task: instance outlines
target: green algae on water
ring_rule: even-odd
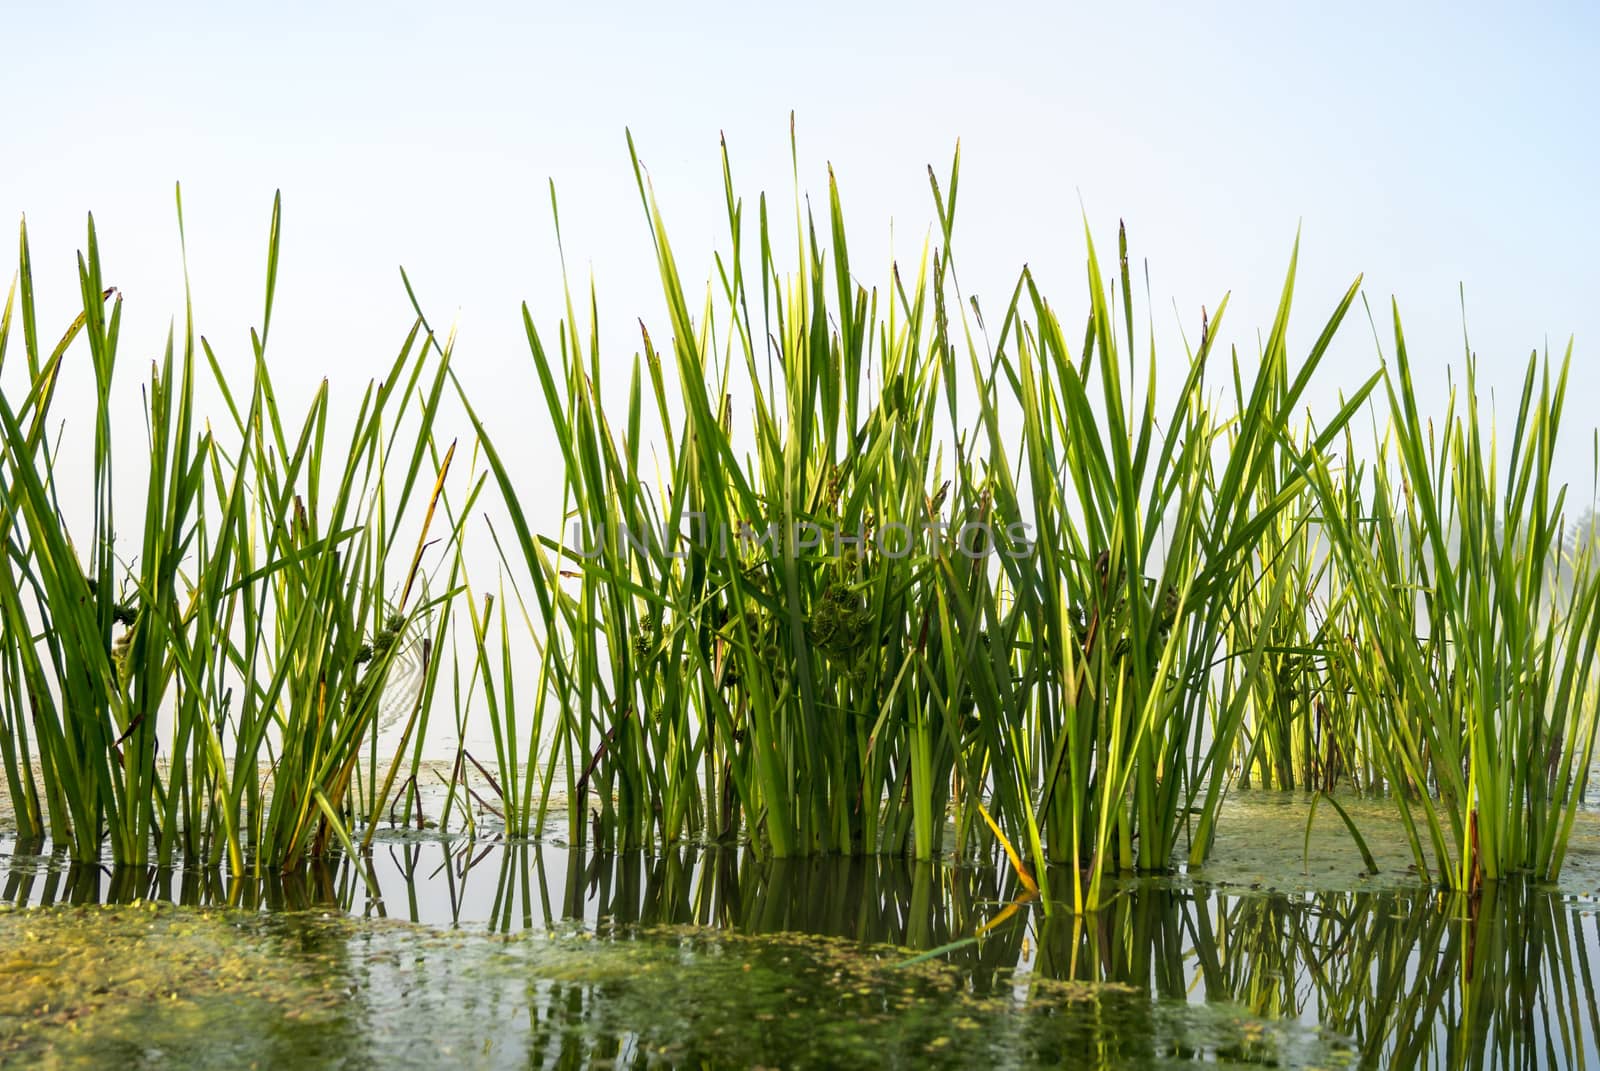
[[[1237,1006],[1198,1007],[1159,1001],[1127,984],[1059,981],[1004,969],[980,984],[972,973],[936,961],[897,971],[907,949],[798,934],[755,936],[690,926],[626,927],[493,936],[318,913],[260,914],[142,905],[37,909],[0,912],[0,1058],[42,1068],[100,1062],[119,1066],[470,1067],[1028,1066],[1056,1064],[1074,1054],[1098,1053],[1098,1067],[1158,1067],[1200,1056],[1223,1063],[1322,1064],[1344,1052],[1307,1027],[1262,1019]]]

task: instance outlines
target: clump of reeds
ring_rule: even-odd
[[[425,696],[434,687],[433,636],[418,637],[454,592],[426,590],[419,563],[448,463],[429,465],[433,424],[448,373],[413,327],[384,381],[369,386],[343,448],[331,439],[327,384],[318,389],[299,428],[282,420],[266,356],[279,251],[279,210],[274,202],[263,315],[245,376],[230,377],[186,308],[182,333],[172,332],[148,379],[145,450],[114,441],[122,299],[104,280],[92,218],[78,270],[83,309],[51,351],[41,348],[26,227],[20,237],[20,265],[0,326],[0,368],[17,384],[0,397],[0,541],[8,564],[0,573],[0,661],[6,672],[0,699],[0,753],[23,839],[46,833],[82,861],[100,861],[105,839],[116,864],[226,859],[231,868],[292,865],[307,854],[350,843],[363,746],[373,742],[385,683],[418,638]],[[92,452],[87,472],[62,470],[47,433],[62,380],[82,374],[84,358],[93,383]],[[113,480],[140,476],[148,486],[142,516],[115,517]],[[195,392],[207,376],[227,409],[219,428],[196,417]],[[88,497],[93,505],[87,530],[73,530],[61,505]],[[365,795],[377,795],[376,761],[369,766]],[[453,548],[460,532],[432,533]],[[8,351],[25,366],[4,366]]]
[[[1600,634],[1600,576],[1590,538],[1573,539],[1564,489],[1550,475],[1564,407],[1570,351],[1557,368],[1536,353],[1528,361],[1509,450],[1504,454],[1478,388],[1476,357],[1468,352],[1462,389],[1452,386],[1444,418],[1437,425],[1420,414],[1398,308],[1394,316],[1395,368],[1387,383],[1391,420],[1377,443],[1371,494],[1331,478],[1325,460],[1316,460],[1316,485],[1333,545],[1352,588],[1359,632],[1329,646],[1375,732],[1377,761],[1396,793],[1420,868],[1456,890],[1475,890],[1481,882],[1520,872],[1551,879],[1558,873],[1592,763],[1596,735],[1595,656]]]
[[[723,153],[729,241],[703,309],[694,310],[643,168],[637,171],[671,322],[665,353],[644,333],[625,406],[603,399],[594,325],[568,312],[549,343],[524,309],[536,378],[565,461],[570,536],[536,538],[517,502],[517,482],[491,453],[543,611],[544,677],[560,712],[555,747],[566,766],[574,825],[581,829],[593,800],[600,839],[623,846],[749,834],[778,856],[824,851],[908,851],[925,860],[944,850],[947,821],[964,851],[997,834],[1043,873],[1048,860],[1073,863],[1073,903],[1092,907],[1108,871],[1165,868],[1186,832],[1202,857],[1237,737],[1280,613],[1298,594],[1288,577],[1248,569],[1264,533],[1300,527],[1306,481],[1287,453],[1325,449],[1376,382],[1375,377],[1315,437],[1292,442],[1287,423],[1355,292],[1351,286],[1303,361],[1292,361],[1286,337],[1294,270],[1257,375],[1235,374],[1237,411],[1221,410],[1207,396],[1206,375],[1222,306],[1185,362],[1190,369],[1169,411],[1156,413],[1156,358],[1136,373],[1135,309],[1123,240],[1116,300],[1090,244],[1088,321],[1078,349],[1025,271],[990,340],[979,303],[961,298],[950,254],[960,157],[942,184],[930,173],[940,230],[909,273],[896,264],[883,291],[864,289],[851,267],[841,195],[831,175],[826,219],[796,209],[797,264],[784,268],[764,196],[752,232]],[[657,488],[641,478],[641,411],[649,394],[663,429],[665,468]],[[1211,669],[1222,658],[1240,667],[1218,693]]]
[[[1370,375],[1331,412],[1301,418],[1305,395],[1361,284],[1351,283],[1305,347],[1289,343],[1297,245],[1274,320],[1254,361],[1219,351],[1225,296],[1178,358],[1157,360],[1153,327],[1141,331],[1125,232],[1109,270],[1088,240],[1081,336],[1025,269],[997,311],[961,291],[952,253],[960,169],[929,177],[938,223],[915,261],[892,264],[880,289],[861,284],[834,176],[820,216],[795,199],[792,264],[765,196],[746,206],[722,151],[727,233],[706,297],[693,305],[644,167],[634,166],[669,317],[653,335],[643,326],[624,397],[604,388],[597,296],[572,294],[553,333],[523,307],[536,391],[564,463],[559,532],[528,512],[509,449],[481,419],[419,308],[395,359],[346,425],[322,386],[298,423],[283,419],[266,357],[280,242],[274,207],[263,312],[246,375],[232,375],[186,314],[150,372],[145,450],[118,454],[113,438],[122,298],[104,283],[92,222],[78,276],[83,310],[50,351],[40,344],[26,231],[0,334],[0,543],[0,754],[21,834],[70,845],[76,859],[139,863],[187,858],[271,867],[370,841],[397,792],[408,816],[441,665],[449,660],[459,734],[479,702],[495,737],[494,769],[463,753],[449,795],[480,777],[509,836],[538,835],[560,780],[572,837],[615,849],[747,838],[769,854],[1006,852],[1028,888],[1064,863],[1075,910],[1104,903],[1107,875],[1204,861],[1223,797],[1234,780],[1282,788],[1383,787],[1397,796],[1420,868],[1461,889],[1519,871],[1556,874],[1594,756],[1600,570],[1550,475],[1566,390],[1566,370],[1531,361],[1506,456],[1478,399],[1474,360],[1438,431],[1420,415],[1397,316],[1395,366]],[[64,472],[46,432],[61,383],[85,358],[95,398],[88,472]],[[488,530],[504,578],[491,592],[469,584],[464,531],[487,480],[502,498],[510,530]],[[445,493],[454,450],[437,426],[446,398],[462,404],[476,435],[466,494]],[[146,479],[145,508],[132,524],[114,519],[113,459]],[[1359,459],[1350,420],[1374,402],[1387,404],[1371,456]],[[227,410],[214,425],[195,413],[202,384]],[[69,526],[63,497],[92,502],[88,528]],[[399,747],[379,755],[379,726],[404,721]],[[447,579],[431,581],[422,561],[431,544]],[[1157,373],[1182,368],[1175,393]]]

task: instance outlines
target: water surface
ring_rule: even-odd
[[[0,842],[0,1062],[67,1067],[92,1058],[116,1066],[487,1067],[1179,1066],[1600,1067],[1600,1009],[1592,977],[1600,959],[1595,816],[1584,815],[1561,886],[1506,883],[1473,900],[1430,892],[1387,827],[1383,801],[1359,805],[1381,869],[1370,875],[1333,818],[1304,837],[1305,801],[1249,792],[1230,801],[1212,862],[1202,872],[1120,882],[1113,904],[1090,917],[1043,909],[1005,868],[885,858],[770,861],[747,850],[698,848],[596,856],[551,840],[541,845],[389,833],[360,868],[346,861],[237,882],[216,871],[83,867]]]

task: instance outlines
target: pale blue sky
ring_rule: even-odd
[[[1504,396],[1532,346],[1578,338],[1566,474],[1587,487],[1600,340],[1596,114],[1600,106],[1600,20],[1581,6],[1234,4],[1207,11],[1164,5],[1069,4],[1012,9],[927,3],[884,14],[872,5],[645,4],[592,13],[575,5],[275,4],[236,14],[226,5],[44,5],[5,14],[0,216],[28,214],[47,323],[64,323],[77,292],[72,263],[86,209],[95,210],[111,280],[128,296],[127,354],[153,354],[181,301],[170,185],[183,180],[200,325],[223,352],[242,358],[259,311],[265,226],[273,189],[284,189],[286,225],[273,355],[281,377],[305,387],[326,373],[349,398],[390,359],[410,320],[395,266],[406,264],[437,321],[461,320],[460,368],[510,452],[532,462],[547,457],[516,310],[524,298],[553,327],[561,300],[544,182],[557,181],[570,264],[595,271],[616,367],[634,352],[636,316],[663,325],[662,307],[622,133],[630,125],[652,173],[685,268],[700,278],[724,232],[716,137],[726,130],[746,195],[764,187],[789,203],[788,112],[798,112],[803,185],[825,192],[825,160],[837,168],[855,240],[851,261],[868,286],[885,279],[892,217],[900,254],[916,250],[930,217],[925,164],[944,169],[957,136],[964,146],[959,242],[963,288],[1001,302],[1026,260],[1063,306],[1082,300],[1081,203],[1108,249],[1120,216],[1150,267],[1158,324],[1171,325],[1175,302],[1187,325],[1231,288],[1233,337],[1249,350],[1271,313],[1297,223],[1305,227],[1296,342],[1307,343],[1345,284],[1360,271],[1375,309],[1399,296],[1422,375],[1436,385],[1461,352],[1457,284],[1464,284],[1474,344]],[[1364,319],[1350,323],[1323,392],[1357,384],[1377,360]],[[549,465],[529,465],[527,478],[556,484]]]

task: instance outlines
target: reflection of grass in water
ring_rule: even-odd
[[[610,936],[574,932],[494,938],[337,917],[187,911],[146,905],[0,913],[0,1058],[64,1067],[83,1061],[167,1061],[184,1066],[751,1066],[1054,1064],[1069,1055],[1098,1051],[1104,1066],[1154,1066],[1200,1054],[1250,1062],[1302,1055],[1313,1039],[1299,1028],[1269,1024],[1230,1005],[1211,1009],[1155,1003],[1128,985],[1054,981],[1022,975],[979,989],[960,970],[937,962],[894,971],[904,948],[790,934],[756,937],[689,927],[627,928]]]
[[[1573,1067],[1594,1050],[1593,915],[1532,886],[1494,886],[1475,902],[1422,888],[1286,896],[1263,890],[1183,890],[1170,881],[1130,884],[1096,916],[1044,915],[1034,904],[1020,920],[937,958],[904,966],[913,949],[932,949],[1006,902],[1003,884],[847,884],[813,865],[752,864],[738,883],[747,896],[707,913],[716,926],[690,924],[686,910],[720,894],[703,886],[622,869],[593,877],[607,891],[593,901],[580,885],[553,928],[497,938],[305,912],[255,914],[128,907],[10,912],[0,922],[0,1048],[23,1061],[126,1058],[154,1051],[186,1064],[306,1061],[336,1051],[352,1064],[667,1065],[1051,1064],[1094,1050],[1104,1066],[1156,1067],[1180,1059],[1329,1066],[1331,1038],[1345,1038],[1380,1067],[1421,1066],[1458,1051],[1485,1062],[1502,1047],[1515,1055],[1554,1049]],[[822,884],[847,891],[824,906],[815,902]],[[598,909],[598,921],[575,921],[585,903]]]
[[[1016,889],[991,871],[882,868],[881,861],[778,863],[714,853],[714,863],[573,858],[563,880],[531,881],[529,903],[565,886],[545,912],[548,927],[507,938],[347,919],[338,908],[258,914],[117,908],[0,912],[0,1051],[108,1059],[156,1049],[186,1065],[299,1060],[335,1050],[355,1066],[467,1064],[566,1066],[649,1063],[695,1065],[1050,1064],[1097,1050],[1103,1066],[1159,1066],[1180,1058],[1328,1066],[1330,1039],[1345,1039],[1380,1067],[1453,1066],[1455,1053],[1494,1067],[1494,1053],[1556,1052],[1569,1067],[1598,1052],[1592,962],[1600,941],[1593,913],[1531,884],[1492,886],[1476,901],[1382,874],[1358,888],[1285,896],[1279,889],[1300,856],[1294,800],[1248,792],[1235,800],[1260,833],[1254,846],[1223,844],[1199,888],[1172,878],[1119,884],[1116,898],[1096,915],[1026,913],[933,960],[901,968],[912,955],[982,927]],[[498,873],[500,885],[519,880],[516,867]],[[501,925],[495,912],[465,924]],[[26,1024],[48,995],[51,1011]]]

